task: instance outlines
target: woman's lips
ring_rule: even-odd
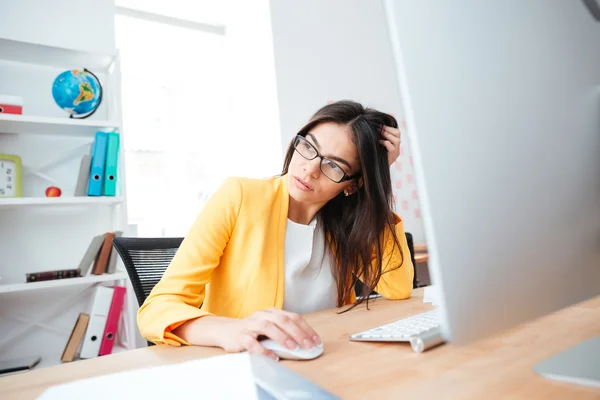
[[[300,190],[307,191],[313,191],[313,188],[308,184],[301,180],[301,179],[294,177],[296,185]]]

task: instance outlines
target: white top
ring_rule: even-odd
[[[308,225],[299,224],[287,219],[284,254],[285,284],[283,309],[300,314],[308,313],[335,307],[337,303],[337,285],[331,267],[331,252],[329,251],[325,254],[324,232],[318,227],[315,219]]]

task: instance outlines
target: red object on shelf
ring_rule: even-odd
[[[0,95],[0,113],[9,114],[17,114],[21,115],[23,108],[23,100],[21,97],[15,96]]]
[[[53,186],[49,186],[45,191],[46,197],[60,197],[62,193],[61,189],[57,187]]]
[[[13,105],[0,103],[0,113],[7,114],[17,114],[21,115],[22,113],[22,106]]]

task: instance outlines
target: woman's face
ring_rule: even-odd
[[[347,188],[351,191],[356,190],[356,180],[346,181],[338,184],[324,174],[336,178],[340,176],[342,171],[349,176],[359,173],[359,164],[357,150],[351,139],[351,132],[349,127],[331,122],[318,124],[305,137],[306,142],[300,142],[294,152],[288,169],[289,189],[289,194],[298,202],[323,205],[335,197],[342,191]],[[316,155],[315,150],[322,156],[330,160],[323,161],[322,170],[321,165],[322,159]],[[314,157],[311,161],[302,155],[302,154]]]

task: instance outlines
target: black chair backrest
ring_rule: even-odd
[[[415,260],[415,257],[414,242],[412,234],[408,232],[405,232],[407,243],[410,253],[411,260],[414,268],[413,287],[414,288],[415,288],[419,287],[419,283],[417,275],[417,268]]]
[[[412,261],[414,269],[413,288],[418,288],[418,283],[416,265],[414,256],[415,254],[414,247],[414,243],[412,234],[408,232],[404,232],[407,240],[407,244],[410,252],[410,257]],[[360,280],[356,280],[354,288],[355,288],[355,292],[356,296],[362,296],[362,292],[364,287],[364,285]],[[374,290],[371,294],[378,294]]]
[[[133,287],[139,306],[141,306],[154,287],[160,280],[180,246],[183,239],[178,237],[172,238],[144,238],[118,237],[113,240],[113,245],[122,259]]]

